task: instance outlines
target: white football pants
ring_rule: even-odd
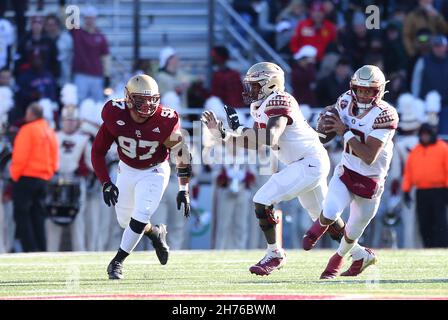
[[[169,180],[170,174],[170,167],[168,161],[162,163],[149,169],[142,170],[133,168],[120,161],[118,167],[117,180],[116,185],[119,190],[118,202],[115,207],[118,223],[122,228],[126,228],[129,224],[131,218],[143,223],[149,223],[151,217],[158,207]]]
[[[317,155],[307,156],[301,160],[292,163],[279,172],[272,175],[268,181],[258,190],[253,199],[254,202],[269,206],[283,201],[287,201],[297,197],[302,206],[307,210],[312,220],[315,221],[319,216],[323,208],[323,202],[327,192],[327,177],[329,173],[330,163],[327,152]]]

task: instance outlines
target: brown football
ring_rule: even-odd
[[[325,144],[332,140],[336,135],[336,133],[334,132],[325,132],[324,126],[329,124],[332,122],[328,122],[329,117],[331,114],[335,114],[339,118],[339,114],[337,110],[334,106],[335,105],[332,105],[325,108],[320,115],[319,119],[318,120],[316,130],[319,136],[319,140],[320,140],[322,144]]]

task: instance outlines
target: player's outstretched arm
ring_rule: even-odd
[[[266,129],[250,128],[238,125],[237,130],[226,129],[222,121],[218,120],[215,114],[211,111],[205,111],[202,115],[201,120],[207,127],[213,136],[217,139],[221,139],[225,141],[232,140],[238,146],[246,149],[257,150],[258,147],[262,145],[266,145]],[[239,120],[236,121],[239,123]]]
[[[167,148],[171,150],[171,154],[174,159],[176,166],[176,170],[178,178],[179,186],[179,191],[176,198],[177,202],[177,207],[179,211],[183,203],[184,207],[183,213],[185,217],[189,217],[190,213],[189,185],[189,181],[191,176],[192,169],[191,168],[191,155],[188,146],[185,142],[181,133],[179,130],[172,133],[168,139],[163,143]]]

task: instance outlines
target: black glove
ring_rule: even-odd
[[[411,206],[411,204],[412,200],[409,192],[405,192],[403,195],[403,197],[404,203],[407,208],[410,208]]]
[[[224,105],[224,108],[227,115],[227,119],[228,125],[230,129],[234,130],[238,129],[241,125],[239,121],[238,115],[235,109],[232,107]]]
[[[103,197],[104,201],[109,208],[112,204],[114,207],[118,200],[119,191],[117,187],[111,182],[110,181],[103,184]]]
[[[187,219],[189,217],[190,213],[190,202],[189,195],[188,191],[179,191],[177,195],[177,207],[179,211],[181,209],[181,205],[184,204],[184,215]]]

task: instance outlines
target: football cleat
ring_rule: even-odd
[[[282,268],[286,262],[286,253],[282,250],[277,250],[270,254],[266,254],[258,263],[250,267],[249,270],[252,274],[254,274],[262,276],[271,274],[274,270]]]
[[[168,259],[169,255],[169,246],[167,245],[166,238],[167,233],[168,233],[166,229],[166,225],[162,224],[158,225],[155,226],[160,230],[156,233],[154,233],[148,234],[148,236],[152,242],[154,248],[160,263],[163,265],[167,264]]]
[[[342,257],[337,253],[336,252],[330,259],[324,272],[321,274],[320,279],[332,279],[336,277],[340,272],[343,265],[343,257]]]
[[[303,249],[307,251],[312,249],[316,244],[317,242],[325,233],[328,230],[329,226],[322,226],[319,221],[319,219],[317,219],[313,224],[310,229],[306,232],[303,238],[302,243]]]
[[[353,261],[349,269],[341,274],[341,276],[356,276],[363,272],[363,270],[367,268],[367,267],[376,263],[377,259],[373,251],[374,250],[368,249],[370,248],[365,248],[364,256],[360,259],[356,260]]]
[[[123,279],[123,276],[122,271],[123,265],[121,262],[114,260],[112,260],[108,266],[107,271],[110,280],[111,279]]]

